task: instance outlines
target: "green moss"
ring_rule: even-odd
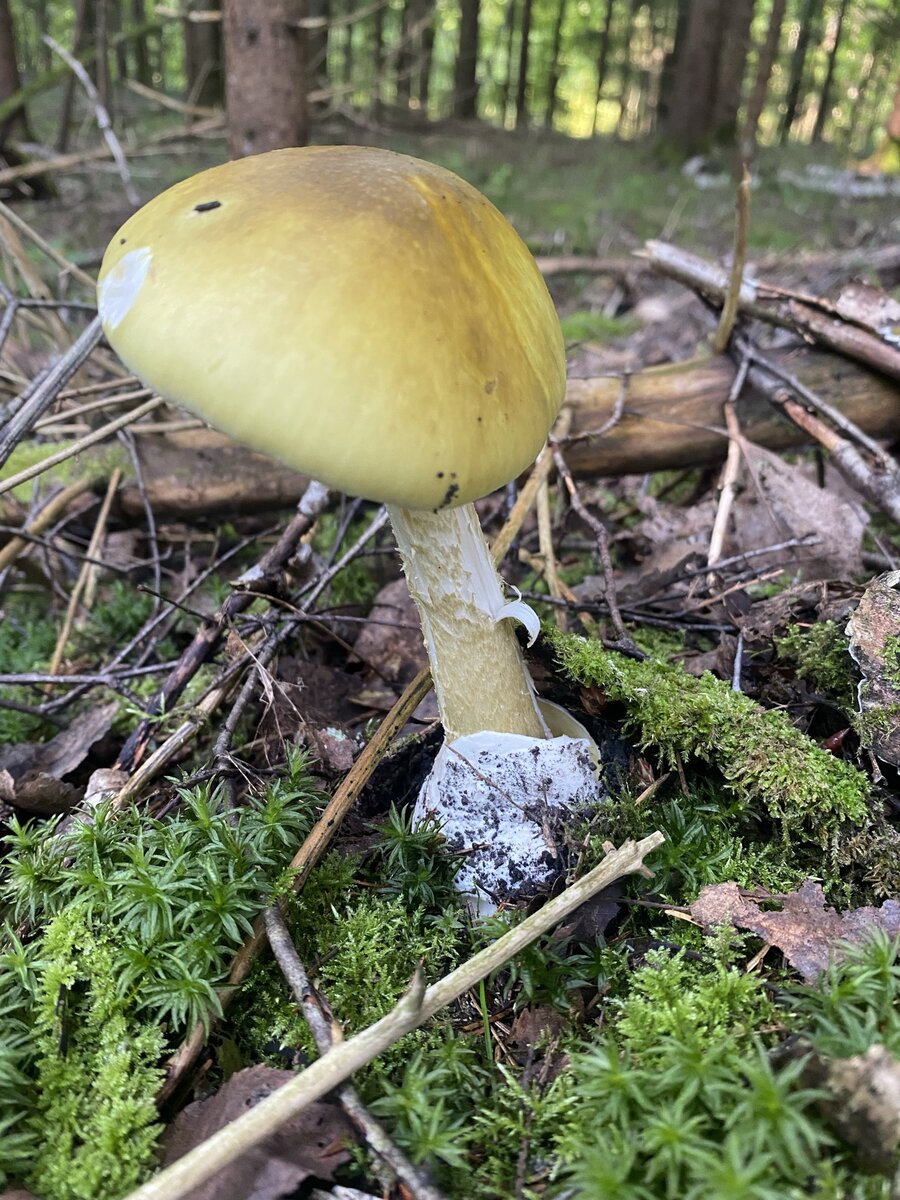
[[[900,689],[900,635],[892,635],[885,639],[883,650],[884,668],[884,679],[895,688]]]
[[[44,605],[34,597],[12,593],[3,601],[3,613],[0,617],[0,660],[6,673],[42,672],[48,664],[56,642],[57,632],[53,622],[48,620]],[[11,709],[0,707],[0,745],[36,740],[58,730],[35,716]],[[35,703],[33,696],[21,687],[2,687],[0,697],[18,703]]]
[[[279,885],[289,856],[310,827],[318,801],[303,755],[292,754],[283,775],[236,810],[226,810],[217,791],[202,787],[181,790],[181,810],[163,822],[135,809],[94,811],[92,823],[76,822],[66,833],[11,822],[5,848],[3,898],[11,922],[29,921],[37,935],[26,950],[7,932],[0,960],[0,1068],[0,1175],[24,1177],[47,1200],[113,1198],[131,1189],[152,1161],[154,1098],[161,1075],[156,1066],[166,1035],[178,1039],[196,1022],[219,1010],[216,989],[223,984],[233,954],[252,927],[252,920]]]
[[[611,317],[604,314],[587,310],[582,310],[571,313],[561,319],[561,324],[565,338],[570,342],[578,342],[590,340],[601,341],[608,341],[614,338],[628,335],[640,327],[640,321]]]
[[[126,451],[118,443],[107,446],[93,447],[50,468],[40,477],[44,485],[50,484],[67,486],[79,479],[86,477],[93,481],[107,478],[116,467],[128,472],[130,466]],[[19,443],[8,458],[4,468],[4,474],[9,477],[39,464],[48,458],[72,445],[72,441],[58,441],[50,443],[44,441],[26,440]],[[12,495],[23,501],[28,501],[34,482],[30,480],[13,489]]]
[[[35,1112],[32,1121],[39,1149],[27,1184],[47,1200],[95,1200],[99,1196],[117,1197],[128,1192],[155,1166],[154,1148],[159,1129],[154,1097],[165,1073],[156,1065],[163,1048],[164,1037],[156,1022],[137,1023],[131,999],[122,996],[116,950],[107,931],[95,925],[81,908],[72,905],[52,921],[42,941],[44,968],[34,1027]]]
[[[771,817],[782,825],[786,839],[797,833],[827,843],[846,823],[863,824],[869,816],[870,785],[864,774],[823,750],[792,725],[785,713],[763,710],[746,696],[708,674],[696,679],[678,668],[652,660],[639,662],[606,650],[598,643],[551,630],[547,632],[564,669],[582,685],[598,687],[610,701],[624,705],[627,727],[644,747],[654,747],[671,767],[693,758],[715,766],[739,800],[763,805]]]
[[[842,628],[833,621],[825,621],[806,626],[795,624],[789,626],[784,636],[776,639],[776,649],[779,660],[793,666],[800,678],[808,681],[814,690],[830,698],[840,707],[848,711],[854,709],[855,683],[855,668],[848,649],[849,641]]]
[[[335,578],[329,586],[328,595],[331,605],[335,607],[357,608],[368,611],[380,587],[380,582],[370,559],[360,556],[345,567]],[[365,531],[369,522],[365,519],[354,520],[345,532],[339,547],[334,545],[341,525],[338,514],[328,512],[321,515],[317,522],[313,545],[318,553],[325,555],[333,552],[335,558],[339,558]]]
[[[347,1033],[359,1030],[385,1016],[405,991],[420,963],[430,979],[438,978],[456,954],[458,935],[455,919],[428,922],[422,909],[409,909],[404,899],[364,895],[362,899],[333,895],[329,907],[322,906],[323,890],[314,886],[308,894],[305,888],[289,922],[298,951]],[[281,1047],[294,1047],[313,1057],[316,1050],[308,1028],[277,966],[271,962],[257,966],[233,1018],[237,1041],[248,1060],[276,1054]],[[409,1059],[414,1050],[444,1040],[439,1024],[409,1034],[363,1073],[362,1080],[387,1077]]]

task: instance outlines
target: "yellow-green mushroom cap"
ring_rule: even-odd
[[[470,501],[499,487],[529,465],[542,445],[565,395],[565,356],[560,326],[548,291],[527,248],[505,218],[475,189],[443,168],[389,151],[357,147],[285,149],[215,167],[164,191],[125,223],[107,249],[98,282],[99,311],[108,340],[127,366],[165,397],[187,407],[235,438],[343,491],[393,505],[433,509]]]

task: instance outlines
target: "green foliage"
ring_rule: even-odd
[[[860,946],[847,947],[845,956],[832,963],[814,987],[790,988],[790,1001],[795,1012],[794,1023],[803,1025],[806,1039],[821,1054],[840,1057],[862,1054],[877,1042],[900,1059],[900,942],[878,932]]]
[[[43,971],[34,1020],[35,1113],[31,1121],[37,1152],[27,1182],[38,1194],[58,1200],[94,1200],[99,1196],[120,1196],[135,1187],[154,1164],[154,1148],[158,1130],[154,1095],[164,1075],[156,1065],[164,1044],[163,1033],[155,1022],[139,1023],[135,1018],[133,997],[123,991],[118,972],[118,950],[108,931],[96,925],[78,905],[70,905],[50,922],[42,942]]]
[[[222,808],[220,794],[206,786],[179,789],[182,807],[170,820],[154,820],[133,807],[114,814],[108,807],[95,810],[91,821],[77,821],[65,832],[12,821],[6,841],[4,898],[12,921],[29,920],[40,932],[26,949],[10,937],[0,961],[0,1047],[0,1128],[5,1130],[0,1169],[10,1175],[27,1175],[45,1200],[112,1198],[130,1189],[152,1163],[154,1095],[160,1078],[155,1065],[167,1035],[177,1037],[218,1010],[216,989],[224,980],[232,955],[251,928],[252,919],[279,885],[289,854],[310,827],[319,801],[302,754],[291,755],[284,775],[233,812]]]
[[[431,914],[456,907],[461,901],[453,883],[461,867],[459,860],[450,856],[446,851],[440,824],[431,818],[414,826],[412,809],[402,813],[392,805],[387,820],[377,828],[381,838],[376,846],[377,866],[376,875],[380,893],[387,898],[398,897],[409,909],[422,908]]]
[[[35,597],[12,594],[4,600],[4,611],[0,619],[0,660],[6,673],[39,672],[45,668],[54,649],[57,633],[52,622],[47,620],[46,611]],[[50,728],[37,717],[0,707],[0,745],[36,740]],[[0,688],[0,697],[22,703],[26,698],[22,688]]]
[[[547,630],[565,670],[583,685],[599,687],[611,701],[625,705],[627,726],[645,748],[653,746],[670,766],[694,758],[715,765],[739,801],[763,805],[771,818],[781,823],[786,839],[795,834],[827,843],[846,823],[863,824],[868,818],[870,786],[864,774],[823,750],[794,726],[783,712],[763,710],[749,698],[708,673],[698,679],[675,667],[653,660],[639,662],[603,648],[600,643]]]
[[[635,1200],[678,1200],[688,1196],[706,1200],[728,1196],[765,1200],[807,1195],[806,1184],[832,1139],[812,1106],[817,1094],[799,1084],[800,1062],[774,1069],[753,1030],[771,1023],[775,1012],[759,979],[718,963],[711,969],[689,964],[684,956],[655,952],[634,975],[631,988],[609,1033],[572,1058],[572,1089],[578,1101],[556,1140],[565,1178],[577,1196],[599,1200],[615,1196]],[[602,1130],[603,1153],[593,1149]]]
[[[807,626],[791,624],[784,635],[775,641],[779,660],[792,665],[801,679],[807,680],[816,691],[832,699],[837,705],[846,710],[855,710],[855,668],[848,649],[849,642],[841,627],[833,621],[823,621]]]
[[[337,575],[328,588],[329,601],[332,607],[358,608],[366,612],[370,608],[379,589],[380,584],[370,559],[360,557],[351,562]],[[327,512],[319,516],[313,541],[314,550],[323,555],[333,554],[336,560],[364,533],[369,521],[363,519],[353,521],[345,532],[339,545],[335,545],[341,523],[338,513]]]
[[[640,322],[605,315],[604,313],[587,310],[581,310],[571,313],[561,319],[561,325],[566,342],[581,342],[590,340],[604,342],[630,334],[640,327]]]
[[[443,919],[428,918],[422,909],[410,909],[402,898],[386,899],[377,895],[334,894],[330,879],[323,890],[331,904],[322,905],[323,889],[305,888],[289,921],[297,951],[339,1019],[350,1032],[361,1029],[386,1015],[405,991],[419,965],[430,978],[437,978],[455,956],[459,933],[455,912],[451,912]],[[237,1039],[249,1058],[269,1056],[276,1047],[299,1047],[312,1056],[315,1052],[311,1036],[277,967],[271,962],[256,966],[245,999],[241,998],[233,1017]],[[366,1072],[364,1078],[386,1077],[408,1058],[416,1046],[429,1042],[435,1035],[434,1028],[409,1033]],[[333,863],[326,859],[326,874],[333,875]]]

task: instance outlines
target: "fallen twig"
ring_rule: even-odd
[[[657,831],[638,843],[631,841],[609,852],[603,862],[539,910],[428,989],[418,971],[408,992],[387,1016],[331,1050],[275,1092],[130,1194],[127,1200],[177,1200],[274,1132],[291,1116],[333,1089],[404,1036],[500,967],[586,901],[618,879],[641,870],[645,858],[666,839]]]
[[[343,1039],[340,1028],[335,1021],[325,999],[312,987],[305,967],[297,952],[279,907],[271,906],[264,914],[267,937],[276,960],[312,1033],[319,1054],[324,1055]],[[379,1181],[387,1192],[396,1178],[402,1182],[411,1200],[442,1200],[442,1194],[427,1181],[364,1105],[355,1087],[348,1082],[337,1089],[337,1097],[346,1114],[362,1134],[369,1147],[389,1169],[389,1178]]]
[[[864,363],[895,379],[900,379],[900,349],[871,329],[843,318],[833,304],[821,298],[797,293],[745,277],[738,296],[739,310],[753,317],[778,326],[791,329],[848,357]],[[701,292],[717,303],[722,303],[728,289],[728,274],[719,265],[672,245],[658,241],[649,241],[645,245],[643,253],[661,273],[678,280],[694,290]]]

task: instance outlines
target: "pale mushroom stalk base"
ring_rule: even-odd
[[[392,507],[388,508],[411,594],[418,609],[447,742],[486,730],[545,739],[551,735],[536,705],[534,689],[515,636],[513,620],[504,619],[507,601],[482,532],[473,504],[431,512]]]

